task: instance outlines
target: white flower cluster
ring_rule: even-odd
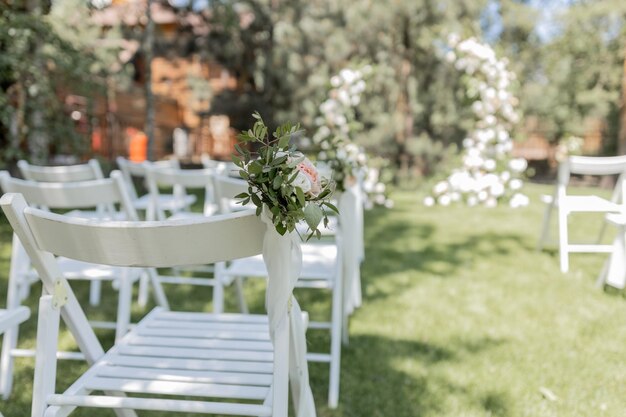
[[[468,98],[473,99],[472,110],[477,120],[474,128],[463,141],[462,167],[454,171],[447,179],[436,184],[433,190],[433,196],[425,197],[424,204],[430,206],[437,204],[446,206],[454,202],[464,201],[470,206],[481,204],[490,207],[495,207],[500,199],[508,199],[510,207],[520,207],[528,205],[528,197],[520,192],[524,182],[519,178],[527,167],[527,162],[524,158],[510,159],[510,154],[513,148],[513,140],[509,133],[512,127],[520,118],[516,108],[518,101],[510,90],[516,75],[507,69],[508,61],[497,57],[493,49],[487,45],[472,37],[462,41],[454,34],[449,37],[448,42],[451,49],[446,55],[446,59],[466,75]]]
[[[560,140],[556,148],[555,153],[555,159],[559,162],[564,161],[568,156],[573,155],[582,155],[583,152],[584,140],[583,138],[575,136],[568,136],[567,138]]]
[[[313,139],[317,143],[323,143],[325,139],[340,134],[348,137],[351,129],[350,124],[354,122],[354,116],[355,108],[361,103],[361,96],[367,86],[363,77],[372,72],[372,66],[366,65],[361,69],[355,70],[346,68],[341,70],[338,75],[333,76],[330,80],[331,88],[328,99],[321,104],[319,108],[321,115],[316,120],[318,129]]]
[[[365,77],[371,73],[373,69],[370,65],[366,65],[359,69],[344,68],[330,79],[331,88],[327,99],[319,107],[320,115],[315,121],[318,128],[312,139],[321,149],[317,159],[327,164],[334,174],[334,179],[340,189],[345,187],[347,182],[357,180],[361,183],[366,202],[391,207],[393,203],[385,197],[386,185],[378,181],[378,174],[375,175],[376,183],[371,183],[372,175],[368,165],[368,158],[364,150],[352,141],[352,135],[361,127],[356,119],[356,108],[361,102],[362,95],[365,91],[366,87]]]

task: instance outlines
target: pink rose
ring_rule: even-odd
[[[310,188],[308,191],[311,195],[315,197],[321,192],[321,188],[320,177],[318,172],[316,168],[311,161],[306,158],[304,158],[302,162],[298,163],[296,167],[300,173],[301,173],[306,177],[310,184]]]

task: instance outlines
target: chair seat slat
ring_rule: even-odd
[[[269,388],[265,387],[232,385],[210,384],[195,382],[187,382],[144,380],[131,378],[109,378],[91,377],[85,384],[85,389],[95,391],[120,391],[128,393],[135,393],[169,395],[179,395],[199,397],[227,398],[232,399],[261,400],[265,399],[268,393]]]
[[[233,323],[257,323],[267,325],[268,323],[268,319],[266,315],[254,314],[222,313],[218,314],[191,312],[177,312],[162,310],[157,313],[154,318],[156,320],[172,320],[177,322],[186,321]]]
[[[55,406],[79,406],[101,408],[120,408],[151,411],[166,411],[205,414],[225,414],[247,416],[269,417],[273,414],[271,407],[252,404],[222,403],[202,401],[181,400],[150,398],[131,398],[104,396],[97,396],[75,395],[68,396],[62,395],[51,395],[48,399],[48,403]]]
[[[165,357],[197,359],[216,359],[231,360],[254,361],[266,361],[271,362],[273,359],[273,354],[265,352],[251,352],[235,350],[204,349],[160,347],[142,346],[133,346],[123,345],[119,347],[118,352],[123,355],[132,356],[142,356]]]
[[[145,357],[127,356],[115,354],[109,354],[102,360],[109,364],[158,369],[170,369],[231,372],[248,372],[272,374],[272,364],[267,362],[256,362],[250,361],[246,362],[230,361],[211,359],[206,360],[202,359],[191,359],[156,357]]]
[[[213,371],[199,370],[162,369],[156,368],[141,368],[129,366],[108,366],[99,369],[96,374],[97,377],[149,380],[184,382],[192,382],[214,384],[239,385],[252,386],[262,386],[267,387],[271,385],[272,378],[271,374],[239,373],[217,372]]]
[[[150,323],[148,327],[153,328],[169,328],[190,329],[194,329],[198,331],[210,331],[233,330],[232,323],[207,322],[204,323],[200,322],[184,321],[177,323],[169,320],[167,321],[157,321]],[[235,330],[243,331],[267,333],[267,324],[247,323],[243,324],[238,324]]]
[[[184,339],[168,337],[150,337],[138,336],[131,339],[128,343],[132,346],[177,347],[184,347],[200,349],[231,349],[243,351],[273,351],[271,342],[267,341],[262,341],[230,340],[223,340],[211,338],[202,338],[202,333],[196,338],[192,339],[190,338]]]
[[[254,332],[230,330],[214,330],[212,331],[203,331],[203,336],[209,338],[216,338],[224,340],[251,340],[268,341],[270,340],[268,332]],[[195,329],[184,329],[162,328],[145,328],[137,331],[137,334],[144,336],[156,336],[176,338],[194,338],[198,336],[198,331]]]

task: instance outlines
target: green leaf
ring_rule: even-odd
[[[301,207],[304,207],[306,203],[305,195],[304,194],[303,190],[299,187],[295,187],[296,196]]]
[[[282,222],[277,224],[276,223],[276,228],[277,232],[281,235],[283,235],[286,233],[287,229],[283,224]]]
[[[281,137],[278,142],[278,147],[282,149],[289,145],[290,135],[286,135],[282,137]]]
[[[329,208],[336,213],[339,214],[339,211],[337,207],[331,203],[329,202],[323,202],[322,204]]]
[[[255,162],[250,163],[248,167],[248,169],[249,173],[254,174],[259,174],[262,172],[263,168],[263,166],[257,161],[253,161]]]
[[[283,182],[283,178],[280,176],[276,176],[274,179],[273,184],[273,188],[275,189],[279,189]]]
[[[247,193],[244,192],[239,194],[234,197],[236,199],[243,199],[248,197],[248,193]]]
[[[300,171],[296,170],[295,171],[290,178],[289,177],[288,184],[294,183],[293,182],[296,178],[298,174],[298,172]]]
[[[315,230],[320,223],[323,217],[323,210],[316,204],[308,204],[304,209],[305,220],[311,230]]]
[[[271,163],[272,166],[276,166],[282,164],[286,161],[287,161],[288,157],[287,155],[284,155],[273,160]]]
[[[232,154],[231,157],[233,162],[239,167],[243,167],[243,166],[242,162],[240,158],[234,154]]]

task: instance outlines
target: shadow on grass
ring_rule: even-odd
[[[502,393],[481,391],[479,387],[468,387],[455,380],[439,369],[441,365],[463,359],[466,355],[480,354],[507,341],[497,339],[483,338],[470,340],[458,339],[444,346],[418,341],[404,340],[396,340],[370,335],[353,335],[349,346],[343,352],[340,408],[334,412],[322,406],[320,416],[338,416],[403,417],[436,416],[447,412],[447,402],[459,398],[467,401],[467,408],[477,411],[476,415],[490,415],[496,417],[505,417],[510,415],[509,399]],[[326,392],[319,387],[326,387],[327,372],[320,372],[317,365],[311,365],[311,380],[318,404],[326,397]]]
[[[385,216],[379,211],[368,213],[366,233],[366,261],[362,268],[364,287],[380,279],[381,276],[400,275],[408,276],[407,273],[417,272],[423,277],[434,277],[446,279],[457,278],[462,270],[467,269],[477,260],[488,258],[495,262],[511,262],[512,254],[531,253],[536,249],[519,233],[488,231],[467,233],[467,229],[457,237],[448,235],[443,240],[439,235],[436,226],[431,223],[421,223],[396,217],[394,222],[389,222],[389,216]],[[398,283],[391,292],[379,292],[372,294],[365,291],[369,299],[393,296],[409,286],[413,286],[414,282],[398,280]]]

